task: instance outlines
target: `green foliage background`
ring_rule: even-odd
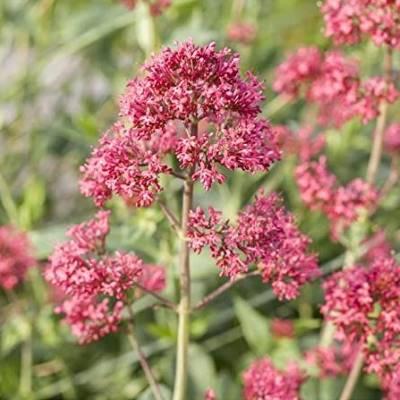
[[[257,39],[249,46],[230,43],[226,37],[226,28],[233,19],[234,2],[230,0],[176,0],[164,15],[154,20],[142,4],[130,11],[112,0],[1,0],[0,10],[0,224],[12,223],[28,230],[42,264],[31,272],[28,281],[16,291],[17,300],[1,295],[0,384],[0,399],[151,399],[143,375],[123,333],[117,334],[85,347],[77,345],[67,329],[53,313],[51,297],[41,277],[46,258],[56,242],[62,240],[66,227],[93,214],[93,204],[81,196],[78,189],[79,168],[100,135],[116,117],[118,99],[127,80],[135,75],[145,59],[156,47],[191,38],[198,43],[216,41],[219,46],[228,45],[241,53],[243,70],[251,69],[266,82],[266,99],[264,113],[274,123],[284,123],[294,128],[312,122],[313,115],[303,103],[288,106],[272,92],[273,70],[287,53],[303,45],[332,46],[322,35],[322,20],[316,2],[311,0],[246,0],[241,18],[257,27]],[[254,358],[268,354],[278,366],[284,366],[291,360],[301,360],[302,351],[317,343],[321,321],[318,307],[322,300],[319,282],[305,288],[301,297],[290,303],[278,303],[268,288],[253,279],[242,283],[208,309],[195,316],[192,326],[193,343],[190,350],[191,384],[189,399],[201,399],[206,387],[214,387],[222,400],[241,399],[241,373]],[[312,237],[314,250],[319,253],[322,269],[327,273],[341,266],[343,248],[330,242],[327,223],[321,215],[307,213],[299,201],[292,174],[295,160],[290,157],[274,167],[268,175],[249,177],[239,173],[230,176],[228,183],[206,194],[199,190],[195,202],[222,209],[229,218],[261,187],[268,191],[277,190],[283,193],[289,209],[294,212],[302,229]],[[131,210],[114,200],[113,232],[109,246],[134,250],[148,261],[168,265],[168,296],[174,296],[176,289],[175,267],[177,242],[158,209]],[[176,321],[169,311],[153,308],[152,299],[142,298],[134,304],[138,316],[138,328],[145,350],[159,374],[167,396],[172,386]],[[364,127],[352,121],[339,132],[332,130],[327,132],[329,162],[343,182],[364,174],[369,151],[371,126]],[[203,255],[193,260],[194,298],[199,299],[222,282],[211,260]],[[372,226],[382,225],[396,242],[397,221],[400,216],[399,193],[397,188],[385,201]],[[343,384],[342,380],[310,380],[304,388],[304,399],[335,400]],[[382,54],[373,46],[364,45],[346,50],[361,60],[365,74],[378,73]],[[296,328],[297,339],[277,339],[271,336],[269,329],[271,318],[292,318]],[[377,383],[373,378],[365,378],[360,383],[355,400],[380,399]],[[177,208],[179,187],[170,186],[167,199]],[[385,160],[381,173],[383,179],[388,172],[389,160]],[[316,389],[321,388],[322,397],[318,397]]]

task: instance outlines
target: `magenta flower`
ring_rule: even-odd
[[[319,274],[315,255],[308,253],[309,239],[299,231],[295,224],[292,216],[281,207],[279,196],[273,194],[265,197],[262,192],[256,198],[254,202],[240,212],[235,226],[222,219],[222,213],[210,207],[207,216],[204,210],[198,208],[190,213],[188,236],[191,248],[199,254],[206,245],[210,248],[211,254],[220,270],[220,274],[234,279],[238,274],[246,273],[252,265],[259,269],[263,281],[271,283],[273,290],[279,299],[293,299],[298,295],[300,287]]]
[[[400,267],[392,257],[377,258],[370,266],[365,267],[357,266],[335,274],[324,283],[325,297],[325,303],[321,310],[327,318],[333,322],[340,333],[350,340],[358,341],[363,343],[363,350],[366,356],[366,367],[367,371],[376,373],[383,383],[391,381],[398,373],[396,367],[400,361],[400,313],[398,305],[400,300]]]
[[[274,337],[281,338],[294,338],[295,336],[295,327],[293,321],[288,319],[276,319],[278,318],[271,320],[271,332]]]
[[[275,144],[273,131],[267,121],[258,116],[263,98],[261,83],[250,73],[242,80],[239,71],[239,57],[226,49],[217,52],[214,44],[202,47],[186,42],[174,49],[166,48],[144,67],[143,76],[130,81],[120,103],[120,121],[103,137],[82,169],[81,191],[86,196],[93,197],[96,205],[101,206],[114,194],[121,196],[131,204],[138,206],[149,206],[162,189],[159,179],[160,174],[173,174],[172,168],[164,160],[169,153],[176,157],[181,169],[188,170],[192,179],[200,181],[207,190],[216,182],[222,183],[225,177],[220,170],[219,165],[231,170],[240,169],[249,172],[265,171],[280,158],[280,152]],[[202,126],[197,135],[191,133],[188,126]]]
[[[387,45],[393,48],[398,48],[400,44],[400,29],[399,25],[400,15],[400,5],[398,0],[325,0],[321,8],[324,18],[326,26],[325,32],[326,36],[332,37],[336,45],[345,44],[355,44],[361,41],[364,36],[370,37],[377,46]]]
[[[213,389],[209,388],[210,389],[207,389],[204,396],[204,400],[217,400],[216,394],[215,393]]]
[[[344,186],[339,186],[335,176],[327,170],[327,161],[325,156],[321,156],[318,161],[310,161],[300,164],[296,169],[295,175],[301,198],[305,204],[309,209],[322,211],[330,221],[331,225],[331,231],[333,239],[337,240],[343,230],[349,227],[359,216],[362,210],[371,211],[376,207],[378,200],[378,192],[370,185],[358,177]]]
[[[300,400],[299,391],[304,378],[298,368],[294,365],[289,365],[286,371],[280,371],[274,368],[270,360],[265,358],[253,363],[243,374],[244,390],[244,400]]]
[[[386,130],[384,140],[385,147],[388,152],[392,154],[399,154],[400,152],[400,123],[392,123]]]
[[[0,229],[0,286],[5,290],[11,290],[24,280],[28,268],[34,266],[35,261],[32,255],[32,248],[25,233],[19,231],[15,228],[11,226],[2,226]]]
[[[143,267],[142,274],[139,280],[140,285],[149,291],[156,292],[160,292],[164,290],[166,286],[166,277],[165,268],[161,266],[156,265],[144,264]]]
[[[229,40],[247,45],[252,43],[255,39],[257,34],[256,28],[252,24],[245,22],[234,22],[228,26],[227,31],[227,36]]]
[[[142,283],[150,290],[162,290],[164,283],[162,267],[144,266],[143,261],[133,254],[117,252],[112,255],[106,254],[106,237],[109,232],[109,212],[99,211],[94,219],[72,227],[67,234],[71,240],[57,246],[50,258],[50,263],[45,272],[46,279],[66,296],[63,302],[56,311],[64,315],[64,319],[71,327],[72,331],[78,338],[81,343],[87,343],[117,330],[121,315],[122,309],[127,300],[126,293],[137,283]]]

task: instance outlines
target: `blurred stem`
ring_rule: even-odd
[[[153,297],[166,307],[174,311],[176,311],[177,305],[173,302],[166,298],[158,294],[153,291],[149,290],[143,286],[138,283],[136,283],[133,285],[145,293]]]
[[[155,399],[158,400],[163,400],[159,386],[156,380],[149,364],[140,346],[135,333],[134,324],[134,316],[133,312],[130,307],[127,307],[130,318],[127,323],[128,329],[128,339],[134,351],[137,353],[140,364],[144,372],[149,385]]]
[[[16,205],[13,199],[11,192],[7,183],[0,172],[0,199],[3,205],[5,211],[10,222],[16,226],[18,226],[18,210]]]
[[[174,214],[165,203],[160,200],[158,201],[159,205],[162,211],[168,220],[172,227],[178,234],[178,235],[182,236],[180,224],[177,218]]]
[[[183,196],[181,226],[181,231],[183,236],[180,253],[179,271],[180,291],[180,302],[178,308],[179,319],[178,328],[175,380],[173,400],[185,400],[186,396],[188,375],[188,353],[190,325],[191,299],[190,264],[190,251],[188,243],[186,239],[188,228],[189,213],[192,208],[193,198],[193,182],[191,177],[194,171],[194,166],[189,173],[184,183]],[[198,131],[198,127],[197,123],[191,123],[190,136],[197,136]]]
[[[399,179],[399,174],[400,162],[399,164],[400,159],[396,156],[393,156],[392,159],[390,172],[388,177],[386,181],[381,190],[380,196],[383,198],[390,192],[398,181]]]
[[[378,118],[373,136],[373,143],[369,161],[367,170],[367,174],[366,179],[369,184],[373,184],[375,180],[378,170],[382,154],[384,134],[387,119],[388,109],[388,101],[382,100],[380,104],[380,114]],[[391,48],[387,48],[385,53],[384,62],[384,72],[387,88],[392,80],[391,76],[393,60],[392,59],[392,52]]]
[[[30,335],[22,344],[21,353],[21,366],[20,373],[19,392],[22,398],[28,398],[31,393],[32,389],[32,363],[33,359],[32,350],[32,340]]]
[[[340,396],[339,400],[350,400],[354,389],[361,372],[364,360],[364,356],[362,350],[363,349],[360,349],[355,360],[347,380],[343,390]]]
[[[239,275],[233,279],[225,283],[212,292],[206,296],[199,302],[193,307],[193,311],[196,311],[206,307],[206,306],[228,290],[237,283],[249,277],[261,275],[259,271],[252,271],[252,272],[244,274]]]
[[[232,11],[233,19],[236,20],[240,20],[244,8],[245,0],[233,0],[232,7]]]

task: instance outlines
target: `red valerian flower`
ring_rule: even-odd
[[[63,293],[65,298],[56,311],[64,315],[64,319],[71,327],[73,332],[78,338],[80,343],[88,343],[116,330],[120,321],[122,309],[125,304],[127,291],[133,287],[135,282],[142,282],[152,290],[162,290],[162,275],[157,267],[156,271],[150,266],[143,278],[144,265],[143,261],[133,254],[116,252],[112,255],[106,254],[106,237],[109,232],[109,211],[99,211],[93,219],[73,227],[67,233],[70,240],[57,246],[50,258],[50,263],[45,272],[45,276],[48,281]]]
[[[400,45],[400,29],[399,25],[400,17],[400,4],[398,0],[325,0],[321,8],[324,18],[326,26],[325,32],[328,37],[332,37],[336,45],[345,44],[355,44],[361,41],[363,36],[371,37],[374,43],[378,46],[388,45],[393,48],[398,48]]]
[[[370,211],[375,208],[378,200],[378,193],[376,189],[358,177],[344,186],[339,186],[335,176],[327,170],[327,161],[325,156],[321,156],[318,161],[310,161],[300,164],[296,169],[295,175],[301,198],[308,208],[321,211],[327,216],[331,223],[331,230],[333,239],[337,239],[342,231],[350,226],[359,216],[362,210]]]
[[[392,257],[377,258],[372,264],[366,267],[356,266],[335,274],[324,283],[325,296],[325,303],[321,309],[326,318],[334,323],[340,333],[344,335],[349,339],[363,343],[363,350],[366,356],[366,367],[367,371],[376,373],[381,380],[384,387],[396,377],[398,373],[396,367],[400,361],[400,313],[398,305],[400,300],[400,267]]]
[[[263,282],[270,282],[275,293],[279,299],[294,299],[298,294],[301,286],[319,274],[315,256],[307,251],[310,240],[298,230],[292,216],[282,208],[281,201],[278,196],[274,194],[265,197],[262,192],[256,196],[255,202],[240,212],[235,225],[223,220],[222,213],[209,207],[209,217],[200,207],[190,213],[188,233],[189,244],[195,252],[200,253],[206,245],[210,248],[211,254],[220,270],[220,274],[233,279],[239,274],[246,273],[251,265],[255,265],[259,269]]]
[[[148,0],[144,1],[146,5],[148,5],[150,13],[153,16],[158,16],[162,14],[171,4],[171,0]],[[135,8],[138,2],[138,0],[120,0],[122,4],[126,7],[131,10]]]
[[[365,81],[361,81],[358,65],[354,60],[346,58],[343,54],[337,51],[322,53],[316,48],[302,48],[292,55],[277,68],[274,90],[291,98],[302,97],[318,106],[319,112],[318,120],[323,125],[329,125],[340,126],[352,118],[359,117],[363,123],[367,123],[379,115],[379,105],[383,100],[391,104],[398,99],[399,93],[392,83],[387,83],[383,77],[372,77]]]
[[[271,331],[272,335],[278,338],[294,338],[295,334],[295,327],[293,321],[288,319],[276,319],[278,318],[271,320]]]
[[[205,394],[204,399],[205,400],[217,400],[217,398],[215,393],[213,389],[209,388],[209,390],[208,388]]]
[[[144,264],[143,267],[142,274],[139,280],[140,285],[149,291],[155,292],[159,292],[165,290],[166,283],[165,268],[161,266],[148,264]]]
[[[253,363],[243,374],[244,389],[243,394],[245,400],[300,400],[300,387],[304,381],[304,377],[295,365],[289,365],[286,371],[280,371],[276,369],[268,358],[263,358]]]
[[[115,193],[136,206],[149,206],[162,189],[159,179],[159,174],[173,174],[172,170],[166,163],[166,156],[170,154],[177,158],[180,168],[189,171],[193,180],[200,181],[207,190],[216,182],[222,183],[225,177],[219,169],[219,165],[231,170],[241,169],[247,172],[265,172],[281,155],[274,139],[274,133],[267,121],[259,116],[261,103],[263,99],[262,84],[250,72],[242,79],[239,69],[239,56],[226,49],[217,52],[214,43],[201,47],[187,41],[175,49],[167,48],[145,65],[142,76],[130,81],[120,102],[120,119],[110,132],[105,134],[82,169],[81,191],[86,196],[93,197],[96,205],[101,206]]]
[[[35,261],[32,255],[33,252],[26,234],[11,226],[0,226],[0,287],[6,290],[11,290],[24,280],[27,270],[35,264]]]

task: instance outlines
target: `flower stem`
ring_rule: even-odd
[[[249,277],[261,275],[259,271],[252,271],[252,272],[244,274],[239,275],[233,279],[228,281],[207,295],[199,302],[193,307],[193,311],[199,310],[205,307],[214,300],[228,290],[233,286],[240,281],[245,279]]]
[[[132,310],[128,306],[128,311],[130,315],[130,319],[127,323],[128,331],[128,339],[134,351],[137,353],[140,364],[143,370],[152,392],[155,400],[163,400],[163,397],[161,393],[160,388],[155,378],[152,370],[140,346],[136,336],[133,323],[134,317]]]
[[[367,174],[366,179],[368,183],[373,184],[375,180],[378,170],[382,154],[384,135],[388,112],[388,103],[386,100],[382,100],[380,106],[380,114],[377,121],[373,137],[373,143],[369,161],[367,170]],[[387,48],[384,59],[384,73],[387,85],[391,84],[392,62],[392,50],[389,48]]]
[[[184,183],[182,211],[181,225],[182,239],[182,243],[180,253],[179,270],[180,292],[180,301],[178,307],[178,313],[179,317],[178,328],[176,358],[176,367],[173,400],[185,400],[186,398],[188,371],[188,355],[189,339],[190,323],[191,301],[190,263],[190,252],[189,245],[186,239],[188,228],[189,213],[192,208],[193,198],[193,182],[191,178],[194,169],[193,167]],[[190,132],[192,136],[197,135],[197,124],[192,124]]]
[[[343,390],[340,396],[339,400],[350,400],[354,389],[361,372],[364,360],[364,356],[362,350],[363,349],[360,349],[355,360],[347,380]]]

